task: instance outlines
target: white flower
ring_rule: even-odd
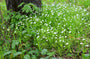
[[[51,24],[51,21],[48,23]]]
[[[30,23],[33,24],[33,22]]]
[[[54,38],[57,39],[57,37]]]
[[[64,27],[66,26],[65,24]]]
[[[56,5],[54,4],[53,2],[52,6]]]
[[[61,40],[58,41],[61,42]]]
[[[33,23],[36,24],[36,22]]]
[[[58,13],[58,15],[59,17],[61,13]]]
[[[48,41],[47,39],[46,41]]]
[[[64,40],[63,41],[64,43]]]
[[[84,11],[87,11],[85,8]]]
[[[57,43],[57,40],[54,42]]]
[[[86,40],[84,38],[81,40]]]
[[[89,47],[89,45],[85,45],[85,47]]]
[[[79,14],[76,15],[79,16]]]
[[[49,31],[49,29],[46,30]]]
[[[39,36],[36,37],[39,38]]]
[[[66,43],[67,46],[69,43]]]
[[[49,33],[51,32],[46,32]]]
[[[45,38],[45,36],[42,37]]]
[[[57,32],[54,32],[54,34],[57,34]]]
[[[18,29],[18,27],[15,28]]]
[[[65,47],[64,45],[63,47]]]
[[[80,44],[82,45],[84,43],[81,42]]]
[[[5,27],[2,28],[5,29]]]
[[[48,26],[48,24],[46,22],[44,25]]]
[[[9,29],[8,27],[7,31],[11,30]]]
[[[61,39],[61,36],[58,38]]]
[[[13,32],[16,33],[16,31]]]
[[[67,36],[64,37],[67,38]]]
[[[36,45],[38,45],[37,42]]]
[[[36,20],[37,21],[39,21],[38,17]]]
[[[89,13],[86,13],[86,15],[89,15]]]
[[[57,24],[60,25],[60,23]]]
[[[71,31],[68,32],[71,33]]]
[[[66,29],[63,30],[66,31]]]
[[[54,27],[51,27],[51,31],[53,28]]]
[[[64,31],[60,32],[63,33],[64,33]]]

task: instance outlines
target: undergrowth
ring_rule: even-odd
[[[79,55],[79,59],[83,57],[83,58],[87,57],[89,59],[89,54],[85,54],[88,53],[89,53],[90,37],[90,12],[86,11],[88,10],[80,6],[75,5],[71,3],[68,4],[64,2],[65,3],[53,3],[47,4],[43,3],[43,10],[41,10],[41,13],[39,13],[37,8],[35,9],[37,13],[25,15],[21,15],[21,13],[17,12],[13,12],[7,11],[8,15],[4,16],[4,21],[1,23],[0,24],[1,27],[0,28],[1,33],[0,43],[0,58],[3,59],[8,59],[6,58],[13,59],[11,58],[18,59],[40,59],[45,59],[52,58],[50,59],[56,58],[56,59],[61,57],[68,56],[73,58],[77,58]],[[29,3],[22,8],[23,13],[24,12],[29,13],[33,13],[33,9],[31,12],[31,9],[27,9],[27,6],[29,6]]]

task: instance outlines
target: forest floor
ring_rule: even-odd
[[[89,13],[90,5],[90,1],[86,0],[81,3],[79,0],[77,4],[72,1],[68,3],[66,2],[60,3],[59,4],[57,0],[56,2],[50,1],[45,1],[43,0],[43,9],[39,12],[37,8],[36,11],[37,12],[32,15],[31,14],[27,16],[28,15],[22,15],[18,12],[14,12],[6,11],[2,9],[3,17],[4,18],[3,21],[2,20],[2,18],[0,18],[0,26],[0,59],[90,59],[90,11]],[[30,10],[26,8],[30,6],[28,5],[24,5],[27,6],[22,9],[22,10],[26,12],[29,12]],[[8,12],[8,16],[7,14]]]

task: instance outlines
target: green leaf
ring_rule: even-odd
[[[12,51],[9,51],[5,53],[4,52],[4,56],[8,55],[12,53],[13,53],[17,52],[14,50],[10,50]]]
[[[24,59],[32,59],[29,57],[31,56],[27,54],[27,55],[24,56]]]
[[[9,51],[5,53],[4,56],[8,55],[12,53],[12,51]]]
[[[26,3],[23,3],[25,2],[21,3],[18,7],[20,7]]]
[[[21,32],[23,33],[21,34],[24,34],[28,31],[25,30]]]
[[[46,55],[48,51],[46,50],[48,49],[43,49],[41,52],[42,55]]]
[[[82,59],[90,59],[90,55],[88,54],[83,54],[82,57]]]
[[[4,40],[0,40],[0,44],[1,46],[4,42]]]
[[[55,54],[55,52],[49,52],[51,53],[47,53],[47,55],[51,56]]]
[[[29,54],[33,55],[33,53],[36,53],[34,52],[36,51],[33,50],[29,51]]]
[[[58,59],[53,57],[51,58],[49,59]]]
[[[18,40],[13,40],[12,44],[12,48],[16,48],[14,47],[19,44]]]
[[[33,54],[32,59],[36,59],[38,58],[34,55]]]
[[[13,56],[15,57],[22,54],[22,52],[16,52],[16,54],[15,52]]]

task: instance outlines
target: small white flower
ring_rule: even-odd
[[[85,47],[89,47],[89,45],[85,45]]]
[[[52,6],[56,5],[54,4],[53,2]]]
[[[42,37],[45,38],[45,36]]]
[[[64,43],[64,40],[63,41]]]
[[[38,17],[36,20],[37,21],[39,21]]]
[[[46,23],[43,25],[48,26],[48,24]]]
[[[39,36],[36,37],[39,38]]]
[[[39,22],[42,23],[42,21]]]
[[[46,32],[49,33],[51,32]]]
[[[36,45],[38,45],[37,42]]]
[[[68,32],[71,33],[71,31]]]
[[[30,18],[32,18],[31,16]]]
[[[57,34],[57,32],[54,32],[54,34]]]
[[[66,43],[67,46],[69,43]]]
[[[9,29],[8,27],[7,31],[11,30]]]
[[[57,37],[54,38],[57,39]]]
[[[84,43],[81,42],[80,44],[82,45]]]
[[[66,29],[63,30],[66,31]]]
[[[13,32],[16,33],[16,31]]]
[[[54,27],[51,27],[51,31],[53,28]]]
[[[65,24],[64,27],[66,26]]]
[[[26,38],[26,36],[23,37]]]
[[[33,23],[36,24],[36,22]]]
[[[63,47],[65,47],[64,45]]]
[[[84,11],[87,11],[85,8]]]
[[[86,39],[83,38],[82,40],[84,41]]]
[[[79,16],[79,14],[76,15]]]
[[[67,38],[67,36],[64,37]]]
[[[60,25],[60,23],[57,24]]]
[[[58,41],[61,42],[61,40]]]
[[[49,29],[46,30],[49,31]]]
[[[57,43],[57,40],[54,42]]]
[[[61,36],[58,38],[61,39]]]
[[[47,39],[46,41],[48,41]]]
[[[86,15],[89,15],[89,13],[86,13]]]
[[[84,18],[81,19],[84,20]]]
[[[5,27],[2,28],[5,29]]]
[[[48,23],[51,24],[51,21]]]
[[[30,23],[33,24],[33,22]]]
[[[64,33],[64,31],[60,32],[63,33]]]

